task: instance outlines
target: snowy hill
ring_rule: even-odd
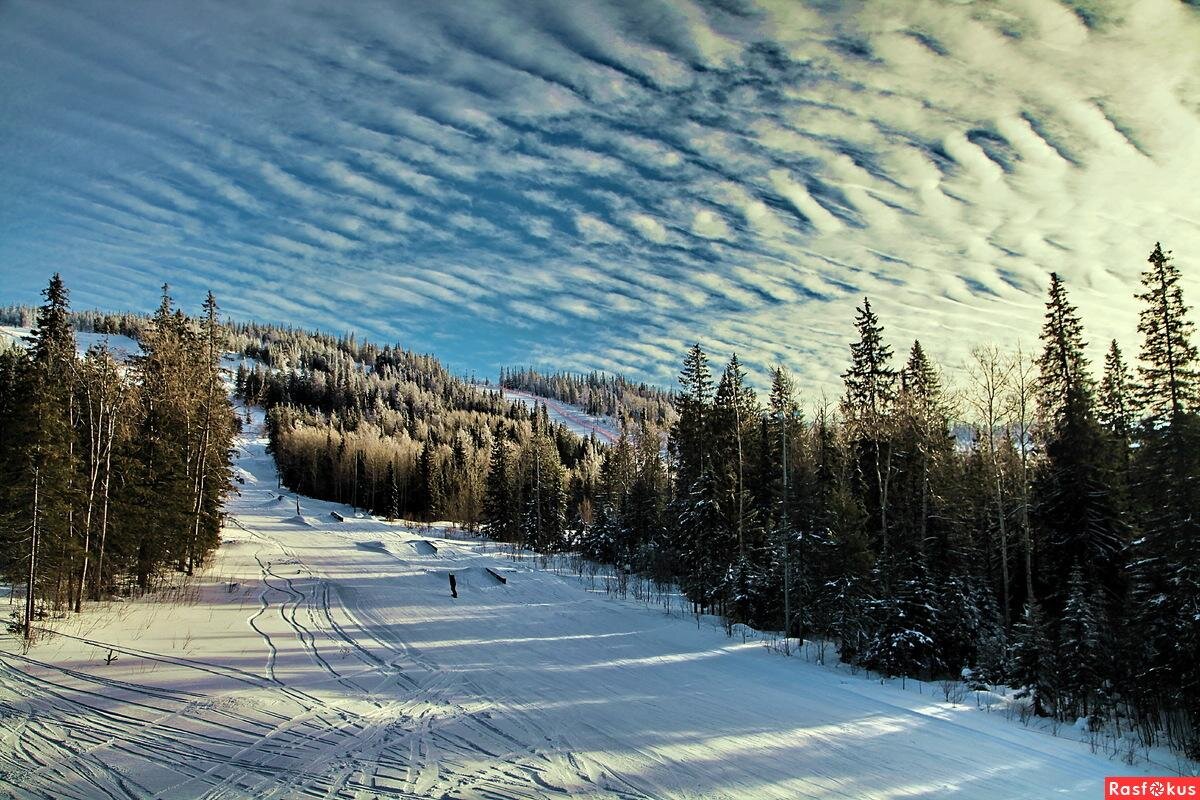
[[[258,415],[239,445],[240,496],[230,498],[228,524],[215,562],[196,584],[164,597],[101,604],[65,620],[26,655],[12,636],[0,641],[0,793],[22,798],[256,797],[639,798],[731,797],[762,798],[1095,798],[1104,775],[1137,770],[1090,752],[1086,745],[931,696],[775,654],[758,644],[638,603],[610,599],[575,580],[517,565],[487,541],[435,538],[437,533],[355,516],[343,505],[281,495]],[[450,573],[457,577],[459,599],[449,594]]]
[[[585,438],[595,435],[602,442],[611,443],[616,441],[620,434],[620,423],[611,417],[588,414],[576,406],[520,390],[504,388],[504,397],[532,408],[540,404],[545,404],[550,419],[563,425],[569,430]]]
[[[115,334],[106,334],[76,331],[75,335],[77,350],[81,355],[85,353],[92,347],[103,343],[107,345],[118,361],[126,361],[131,357],[141,352],[140,346],[136,340],[126,336]],[[24,338],[31,333],[30,329],[7,326],[0,326],[0,347],[11,343],[24,344]]]

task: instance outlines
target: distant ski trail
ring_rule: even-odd
[[[553,399],[518,390],[505,388],[505,394],[530,404],[545,404],[552,414],[570,425],[593,434],[608,443],[615,443],[620,435],[601,425],[596,424],[585,414]],[[614,420],[613,425],[619,424]]]

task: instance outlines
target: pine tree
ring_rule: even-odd
[[[73,382],[75,374],[75,341],[69,318],[69,294],[59,274],[55,273],[43,295],[45,302],[38,310],[34,328],[28,339],[30,347],[21,381],[24,387],[17,438],[20,467],[16,475],[15,498],[26,524],[22,528],[27,544],[26,601],[23,620],[25,638],[32,638],[37,598],[53,599],[60,608],[68,599],[63,593],[61,576],[73,555],[73,477],[75,466],[73,419]]]
[[[497,437],[493,440],[489,468],[486,481],[484,507],[485,531],[494,539],[506,542],[516,542],[518,534],[518,517],[517,510],[519,499],[513,495],[517,487],[512,472],[510,445],[501,437]]]
[[[745,373],[736,354],[733,354],[723,373],[715,395],[711,412],[711,466],[723,497],[722,504],[728,516],[728,527],[736,533],[737,557],[744,558],[750,544],[751,508],[746,479],[751,450],[758,445],[753,439],[760,412],[754,392],[747,384]],[[729,556],[732,561],[735,556],[732,552]]]
[[[1035,485],[1036,517],[1045,533],[1046,592],[1041,593],[1052,616],[1061,613],[1066,599],[1060,579],[1077,564],[1085,566],[1087,579],[1102,592],[1109,610],[1115,610],[1125,592],[1124,563],[1128,529],[1118,507],[1112,451],[1094,416],[1094,388],[1087,369],[1081,325],[1060,279],[1053,273],[1043,332],[1043,352],[1039,362],[1039,394],[1045,426],[1043,431],[1045,459]]]
[[[699,612],[716,609],[721,610],[727,597],[725,593],[725,579],[730,565],[729,556],[736,546],[735,533],[729,529],[727,516],[722,506],[722,497],[717,480],[711,470],[705,469],[693,485],[678,521],[680,536],[678,544],[684,572],[681,583],[685,594]]]
[[[1152,427],[1167,423],[1197,407],[1197,373],[1194,366],[1198,353],[1191,341],[1193,324],[1187,317],[1188,307],[1184,304],[1180,282],[1181,277],[1169,251],[1164,253],[1157,242],[1148,260],[1152,267],[1142,274],[1142,282],[1146,289],[1136,297],[1145,304],[1140,316],[1138,331],[1143,337],[1138,371],[1141,379],[1138,396],[1145,417]]]
[[[566,493],[565,478],[557,449],[540,423],[528,444],[523,459],[524,465],[523,480],[525,504],[520,525],[519,544],[544,552],[552,552],[561,548],[565,541],[566,529]]]
[[[1135,418],[1132,393],[1133,389],[1133,380],[1125,363],[1118,343],[1114,338],[1105,357],[1104,373],[1100,387],[1097,406],[1097,417],[1099,422],[1116,440],[1119,444],[1127,448],[1133,431]]]
[[[900,390],[898,395],[896,432],[900,454],[897,483],[901,496],[896,516],[908,549],[923,554],[931,536],[930,523],[936,518],[941,498],[941,474],[952,453],[953,440],[949,432],[950,414],[937,370],[926,355],[919,341],[914,341],[907,363],[900,373]]]
[[[1011,659],[1014,685],[1020,687],[1014,696],[1019,699],[1030,698],[1034,713],[1040,716],[1047,716],[1055,712],[1057,707],[1059,666],[1043,613],[1039,605],[1035,602],[1026,607],[1023,617],[1015,626]]]
[[[1090,412],[1094,394],[1093,383],[1088,370],[1089,363],[1084,353],[1087,344],[1083,341],[1083,329],[1075,308],[1068,300],[1065,286],[1057,273],[1052,273],[1041,338],[1043,350],[1037,362],[1040,371],[1038,383],[1039,407],[1048,425],[1056,425],[1064,414]]]
[[[693,346],[685,357],[679,380],[682,389],[676,399],[678,415],[670,440],[673,455],[677,463],[675,471],[677,484],[686,491],[698,478],[707,460],[709,441],[709,417],[713,396],[713,385],[707,357],[698,343]]]
[[[892,413],[896,397],[897,373],[891,366],[892,350],[883,340],[883,329],[868,300],[864,299],[863,306],[857,310],[855,325],[859,335],[858,341],[851,343],[851,366],[842,376],[846,386],[842,407],[854,454],[856,486],[877,532],[876,546],[885,583],[889,577],[892,560],[890,536],[892,522],[890,518],[892,499],[890,492],[894,475]]]
[[[930,577],[919,559],[913,559],[905,566],[905,573],[895,583],[894,592],[875,601],[876,613],[879,621],[862,657],[863,663],[890,676],[918,676],[926,678],[942,667],[940,648],[934,637],[939,626],[940,604]]]
[[[803,537],[796,537],[796,518],[808,509],[797,500],[804,494],[795,487],[809,483],[794,466],[802,461],[802,450],[798,434],[803,429],[804,421],[798,407],[792,378],[782,366],[773,371],[767,412],[768,422],[763,449],[769,467],[777,467],[778,481],[768,478],[770,489],[769,502],[776,519],[773,546],[777,553],[780,566],[782,590],[782,629],[785,639],[785,651],[790,652],[790,641],[798,615],[802,622],[803,616],[793,613],[793,599],[800,600],[803,593],[796,591],[796,581],[802,587],[807,585],[807,576]]]
[[[394,462],[388,461],[385,483],[387,491],[387,518],[389,521],[394,520],[400,517],[400,497],[399,486]]]
[[[1066,719],[1068,715],[1086,716],[1092,707],[1092,699],[1102,683],[1103,662],[1107,657],[1105,626],[1082,570],[1077,564],[1071,572],[1066,602],[1061,619],[1058,651],[1059,655],[1061,700],[1059,712]]]
[[[630,562],[642,568],[655,568],[657,564],[657,551],[663,542],[665,534],[664,514],[667,489],[665,471],[660,454],[660,439],[650,428],[644,417],[640,424],[634,446],[634,473],[623,510],[623,526],[628,532]]]
[[[1200,694],[1188,687],[1200,686],[1200,671],[1195,654],[1200,651],[1200,463],[1200,415],[1197,408],[1196,350],[1191,340],[1192,329],[1174,261],[1157,244],[1148,261],[1152,267],[1141,275],[1146,290],[1138,296],[1143,303],[1139,325],[1143,340],[1140,352],[1138,397],[1145,418],[1138,432],[1135,465],[1137,499],[1141,510],[1142,534],[1134,553],[1134,621],[1139,634],[1144,640],[1147,656],[1135,678],[1140,685],[1158,688],[1147,697],[1164,713],[1182,713],[1188,721],[1169,732],[1189,753],[1200,755]]]

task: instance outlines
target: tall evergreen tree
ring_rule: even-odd
[[[1116,500],[1113,454],[1095,418],[1093,381],[1088,374],[1081,325],[1059,276],[1052,274],[1043,335],[1043,351],[1039,363],[1039,389],[1045,428],[1045,460],[1036,484],[1036,516],[1044,531],[1047,546],[1044,560],[1046,604],[1051,615],[1061,614],[1066,598],[1061,578],[1077,564],[1086,568],[1088,581],[1102,592],[1109,610],[1115,610],[1125,592],[1124,562],[1128,531]]]
[[[1190,337],[1194,328],[1183,300],[1179,271],[1171,258],[1157,243],[1149,258],[1150,268],[1141,276],[1145,291],[1138,296],[1143,303],[1139,325],[1143,338],[1140,354],[1138,396],[1143,412],[1135,463],[1136,491],[1142,513],[1142,536],[1136,547],[1134,565],[1136,630],[1146,643],[1149,658],[1139,667],[1138,682],[1144,686],[1163,687],[1147,698],[1165,713],[1182,713],[1187,721],[1172,732],[1192,754],[1200,754],[1200,694],[1193,689],[1200,684],[1200,667],[1194,654],[1200,651],[1200,416],[1197,397],[1196,350]]]
[[[713,396],[713,384],[707,356],[697,342],[689,351],[685,358],[679,378],[681,390],[676,399],[678,418],[673,428],[670,443],[673,456],[676,460],[675,479],[683,494],[687,494],[701,472],[707,458],[709,443],[709,419]]]
[[[1061,699],[1059,711],[1063,717],[1088,715],[1093,708],[1092,701],[1101,684],[1104,671],[1103,663],[1109,651],[1105,637],[1107,626],[1102,623],[1100,611],[1082,570],[1078,565],[1071,572],[1068,584],[1067,599],[1061,619],[1059,642],[1060,685]]]
[[[895,472],[892,424],[892,413],[897,394],[897,372],[891,367],[892,350],[883,340],[884,329],[872,309],[868,299],[864,299],[863,307],[857,309],[855,325],[859,335],[858,341],[851,343],[851,365],[843,375],[846,391],[842,403],[843,414],[854,453],[856,486],[873,523],[882,578],[887,582],[892,562],[891,534],[892,484]]]
[[[1179,272],[1168,250],[1165,254],[1157,242],[1148,259],[1151,267],[1141,275],[1145,291],[1136,296],[1145,304],[1139,319],[1138,331],[1143,337],[1138,371],[1141,380],[1138,393],[1144,416],[1151,425],[1162,425],[1196,408],[1198,379],[1195,366],[1197,351],[1191,340],[1194,325],[1187,317],[1188,307],[1184,304]]]
[[[484,528],[491,537],[499,541],[510,542],[517,542],[519,520],[519,497],[514,496],[517,486],[514,478],[510,451],[511,445],[498,435],[493,441],[485,489],[484,512]]]
[[[75,374],[75,341],[69,318],[69,294],[59,274],[55,273],[43,295],[45,302],[38,310],[34,327],[28,339],[30,347],[22,380],[24,391],[19,403],[21,427],[18,437],[19,467],[16,474],[15,505],[23,510],[25,524],[21,529],[27,543],[26,602],[23,620],[26,639],[32,637],[38,597],[52,599],[59,608],[65,603],[62,575],[74,558],[73,481],[75,466],[73,419],[73,382]]]
[[[1114,338],[1105,357],[1104,372],[1098,397],[1097,416],[1099,422],[1121,445],[1128,447],[1133,432],[1135,419],[1133,391],[1135,386],[1118,343]]]

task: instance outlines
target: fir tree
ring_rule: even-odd
[[[1124,448],[1128,447],[1134,427],[1133,381],[1117,341],[1113,339],[1105,359],[1104,372],[1098,397],[1097,416],[1099,422],[1115,439]]]
[[[1014,636],[1011,656],[1014,685],[1019,687],[1015,696],[1019,699],[1029,698],[1034,712],[1040,716],[1047,716],[1055,712],[1057,707],[1059,666],[1043,613],[1036,601],[1027,606],[1022,618],[1014,627]]]
[[[1069,714],[1086,716],[1092,708],[1092,699],[1102,682],[1103,664],[1107,654],[1105,629],[1100,611],[1094,601],[1092,589],[1088,586],[1082,570],[1077,564],[1070,574],[1066,604],[1061,618],[1058,649],[1061,674],[1060,682],[1061,700],[1059,711],[1065,718]]]
[[[676,399],[678,415],[670,440],[673,455],[676,461],[676,479],[681,487],[691,487],[700,474],[707,459],[709,443],[709,417],[713,396],[713,386],[707,356],[697,342],[686,355],[679,379],[682,389]]]
[[[57,272],[43,292],[45,302],[38,310],[34,328],[28,339],[30,346],[24,375],[17,449],[21,456],[15,487],[16,506],[23,509],[24,531],[27,543],[26,601],[23,620],[26,639],[32,638],[37,596],[52,599],[60,608],[67,599],[62,592],[62,579],[48,580],[52,575],[61,575],[74,546],[72,481],[75,468],[73,420],[73,380],[75,372],[75,341],[69,318],[69,293]]]
[[[1138,667],[1137,682],[1144,686],[1161,687],[1146,699],[1167,713],[1182,713],[1188,722],[1173,733],[1193,755],[1200,752],[1200,694],[1188,687],[1200,686],[1200,669],[1195,654],[1200,651],[1200,456],[1200,416],[1197,412],[1196,351],[1191,341],[1192,325],[1183,299],[1179,273],[1170,256],[1157,244],[1149,259],[1151,266],[1141,277],[1146,290],[1138,297],[1144,302],[1138,329],[1144,336],[1140,352],[1138,396],[1145,416],[1137,435],[1135,472],[1138,503],[1142,512],[1142,536],[1136,544],[1134,562],[1134,621],[1139,634],[1144,638],[1147,658]]]
[[[1035,485],[1036,515],[1047,543],[1044,562],[1047,569],[1045,601],[1053,614],[1061,613],[1066,595],[1059,579],[1077,564],[1086,566],[1088,579],[1104,594],[1109,608],[1115,610],[1126,588],[1123,568],[1128,529],[1118,506],[1112,452],[1094,416],[1093,380],[1087,375],[1081,324],[1061,281],[1053,273],[1043,332],[1043,352],[1039,362],[1039,395],[1045,421],[1045,459]]]
[[[1144,416],[1151,426],[1167,423],[1195,408],[1197,401],[1197,374],[1194,366],[1198,353],[1191,341],[1193,324],[1187,317],[1188,307],[1184,304],[1180,282],[1181,276],[1168,250],[1165,254],[1157,242],[1148,259],[1151,267],[1141,275],[1145,291],[1136,296],[1145,304],[1139,319],[1138,331],[1143,337],[1138,371],[1141,379],[1138,394]]]
[[[1049,425],[1057,424],[1066,413],[1090,413],[1094,394],[1092,379],[1088,371],[1089,363],[1084,353],[1086,345],[1083,339],[1083,329],[1075,308],[1068,300],[1064,283],[1056,273],[1052,273],[1041,339],[1044,348],[1036,363],[1040,372],[1038,381],[1039,407]]]
[[[890,536],[891,487],[894,474],[892,424],[891,414],[896,397],[896,372],[891,366],[892,350],[883,340],[883,329],[868,300],[864,299],[863,306],[857,310],[855,325],[859,335],[858,341],[851,343],[851,365],[843,375],[846,389],[842,404],[846,427],[853,443],[856,483],[877,534],[877,547],[885,583],[889,577],[892,559]]]
[[[517,511],[519,499],[513,495],[516,488],[512,470],[509,444],[500,437],[493,440],[489,468],[486,479],[484,507],[484,529],[491,537],[500,541],[513,542],[517,541],[519,517]]]

